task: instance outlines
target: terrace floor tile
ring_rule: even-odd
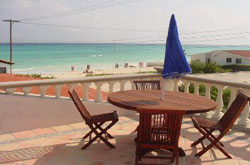
[[[86,149],[82,150],[81,147],[90,139],[81,139],[89,130],[83,122],[76,123],[48,128],[31,130],[21,132],[17,132],[10,134],[0,135],[0,164],[25,165],[29,165],[33,164],[38,165],[106,165],[133,165],[135,160],[135,156],[136,142],[134,141],[136,134],[134,131],[139,122],[134,119],[138,117],[136,114],[133,118],[131,115],[129,117],[125,116],[120,117],[119,122],[113,127],[109,131],[115,138],[109,141],[117,147],[112,149],[99,140],[95,142]],[[180,165],[218,165],[222,164],[231,165],[246,165],[250,164],[250,149],[249,142],[250,134],[234,131],[223,138],[224,148],[234,159],[227,159],[218,149],[213,148],[200,157],[195,157],[195,154],[203,148],[199,143],[195,148],[190,146],[193,141],[200,137],[200,134],[196,131],[188,118],[184,118],[182,131],[179,143],[179,146],[183,148],[186,154],[185,158],[180,156],[179,161]],[[168,161],[170,160],[147,159],[142,159],[142,162],[156,164],[175,164]],[[148,154],[157,155],[166,155],[172,153],[160,150],[155,150]],[[205,142],[206,145],[209,142]]]

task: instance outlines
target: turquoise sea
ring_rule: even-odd
[[[13,67],[13,73],[46,73],[65,72],[70,71],[71,66],[74,66],[76,71],[81,71],[85,70],[88,63],[91,67],[91,69],[95,69],[114,68],[115,64],[117,63],[122,66],[126,63],[130,65],[137,65],[141,61],[145,63],[150,62],[164,61],[165,44],[84,44],[76,43],[72,44],[66,43],[42,43],[44,44],[38,43],[21,43],[13,45],[13,62],[15,63]],[[188,59],[194,54],[199,53],[215,50],[250,50],[250,46],[228,46],[194,45],[183,45],[186,54]],[[0,44],[0,59],[9,60],[9,44]]]

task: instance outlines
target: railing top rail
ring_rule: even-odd
[[[204,83],[208,83],[218,85],[228,86],[237,87],[241,88],[250,89],[250,85],[248,84],[243,83],[239,82],[238,83],[234,82],[231,82],[220,80],[211,79],[209,76],[209,78],[199,77],[196,75],[187,75],[181,78],[184,80],[195,81],[196,81]]]
[[[132,74],[116,75],[104,76],[92,77],[72,78],[57,79],[37,80],[22,81],[14,82],[1,82],[0,84],[0,88],[10,88],[19,87],[38,86],[48,85],[63,84],[84,83],[98,82],[101,81],[103,82],[125,80],[133,80],[137,79],[154,78],[159,78],[161,77],[161,73],[146,73],[144,74]],[[196,76],[198,75],[193,75],[189,74],[181,78],[184,80],[195,81],[202,83],[208,83],[218,85],[229,86],[247,89],[250,89],[250,85],[249,84],[241,83],[230,82],[221,80],[217,80],[209,78],[201,77]]]
[[[154,77],[156,78],[160,76],[160,74],[158,73],[148,73],[144,74],[133,74],[115,75],[105,76],[91,77],[73,78],[56,79],[42,80],[36,80],[22,81],[8,82],[4,82],[0,83],[0,88],[7,88],[18,87],[37,86],[50,85],[57,84],[61,84],[80,83],[94,82],[103,81],[113,81],[126,80],[133,79],[150,78]]]

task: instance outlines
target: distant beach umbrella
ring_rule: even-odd
[[[179,37],[178,32],[177,25],[174,14],[173,14],[170,21],[168,35],[166,41],[166,47],[165,54],[164,67],[162,73],[162,77],[166,79],[177,78],[179,78],[184,75],[191,72],[191,69],[189,64],[184,53]],[[164,98],[164,91],[163,94],[162,98]]]

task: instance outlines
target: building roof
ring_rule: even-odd
[[[15,64],[8,61],[2,60],[0,58],[0,63],[10,64],[8,65]]]
[[[249,57],[250,59],[250,50],[222,50],[225,52],[232,54],[241,56],[245,57]]]

